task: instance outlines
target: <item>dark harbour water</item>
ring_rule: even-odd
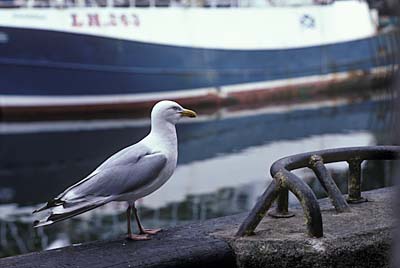
[[[205,116],[178,125],[179,149],[178,168],[170,181],[154,194],[138,201],[139,213],[146,227],[164,227],[248,211],[271,180],[268,171],[271,164],[281,157],[302,152],[336,147],[387,144],[388,129],[390,113],[388,100],[368,100],[367,101],[346,103],[341,101],[292,106],[236,111],[221,110],[213,115]],[[134,120],[119,120],[21,123],[0,123],[0,257],[57,247],[94,240],[120,237],[124,235],[126,226],[124,212],[127,206],[123,203],[113,203],[71,219],[46,228],[32,229],[34,218],[30,212],[40,204],[57,195],[67,187],[89,174],[95,167],[116,151],[140,140],[149,130],[149,120],[145,118]],[[363,188],[370,189],[391,185],[391,175],[392,165],[389,161],[365,162]],[[346,164],[340,163],[329,165],[340,188],[346,192]],[[308,170],[300,170],[296,172],[313,187],[319,197],[325,196],[322,189]]]

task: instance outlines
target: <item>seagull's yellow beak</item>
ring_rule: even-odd
[[[181,116],[190,117],[197,117],[197,116],[196,112],[193,111],[188,109],[184,109],[181,113]]]

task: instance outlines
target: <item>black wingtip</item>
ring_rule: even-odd
[[[32,211],[32,214],[36,213],[44,209],[45,205],[44,207],[38,208]]]
[[[33,214],[47,209],[57,206],[65,204],[63,203],[65,202],[58,200],[60,199],[53,199],[49,201],[48,201],[45,205],[39,208],[34,210],[32,213]]]
[[[44,210],[49,208],[49,204],[47,202],[47,204],[39,208],[34,210],[32,213],[33,214]]]

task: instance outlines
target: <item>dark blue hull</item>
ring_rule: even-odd
[[[0,27],[0,31],[8,35],[8,41],[0,44],[0,95],[34,96],[97,95],[132,94],[171,91],[266,81],[287,79],[344,72],[361,71],[367,72],[376,67],[395,64],[394,52],[399,45],[399,39],[397,33],[383,34],[360,40],[306,48],[274,50],[232,50],[204,49],[150,44],[84,35],[41,30],[9,28]]]

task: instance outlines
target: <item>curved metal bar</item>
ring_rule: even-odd
[[[391,160],[398,159],[400,154],[400,146],[365,146],[363,147],[352,147],[331,149],[298,154],[283,158],[275,162],[271,167],[270,171],[272,176],[284,168],[290,171],[300,168],[306,167],[310,167],[310,160],[313,155],[317,155],[323,158],[325,164],[328,163],[345,161],[348,162],[353,163],[353,161],[374,160]],[[350,172],[349,191],[350,195],[349,202],[356,203],[366,201],[361,196],[361,168],[360,163],[355,166],[350,164]],[[285,201],[282,205],[285,205]],[[356,168],[358,165],[359,169]]]
[[[296,169],[306,167],[312,168],[316,173],[317,176],[322,178],[322,183],[324,187],[328,192],[333,200],[336,208],[342,211],[346,211],[346,201],[342,200],[342,197],[332,184],[332,178],[327,169],[325,168],[324,163],[328,163],[344,161],[348,162],[350,167],[349,200],[362,200],[360,187],[361,179],[361,162],[364,160],[391,160],[398,159],[400,155],[400,146],[370,146],[368,147],[358,147],[342,148],[310,152],[291,156],[283,158],[275,162],[271,167],[270,172],[274,179],[240,227],[236,236],[240,236],[254,234],[255,229],[282,190],[289,189],[299,200],[303,208],[309,235],[316,237],[323,237],[323,232],[322,219],[318,202],[314,194],[308,185],[290,171]],[[280,200],[278,207],[282,212],[288,211],[288,198],[286,194],[277,199]]]
[[[305,221],[308,231],[308,235],[314,237],[318,238],[323,236],[323,227],[321,214],[320,209],[317,198],[311,188],[301,179],[294,174],[287,170],[283,169],[276,174],[275,173],[276,178],[282,181],[283,187],[287,187],[298,199],[303,209],[304,213]]]
[[[337,212],[347,212],[351,210],[348,204],[337,186],[334,181],[331,174],[324,164],[322,157],[318,155],[312,155],[310,158],[310,167],[314,172],[331,200]]]
[[[269,209],[274,201],[277,197],[279,193],[280,188],[282,187],[273,180],[258,200],[255,205],[237,231],[236,236],[253,235],[255,229],[264,217],[266,213]]]
[[[309,160],[312,155],[317,155],[321,156],[324,160],[325,164],[329,163],[345,161],[352,159],[357,158],[364,160],[393,160],[398,158],[400,154],[400,146],[366,146],[364,147],[353,147],[332,149],[317,151],[310,152],[299,154],[294,155],[280,159],[272,165],[270,170],[272,174],[276,174],[280,169],[284,168],[290,171],[293,170],[309,166]]]
[[[239,228],[236,236],[250,235],[254,234],[255,229],[263,218],[282,189],[288,189],[297,197],[304,211],[304,215],[308,233],[312,237],[323,237],[323,230],[321,214],[317,199],[310,187],[302,180],[287,170],[283,169],[276,174],[275,173],[274,179],[262,195]]]

